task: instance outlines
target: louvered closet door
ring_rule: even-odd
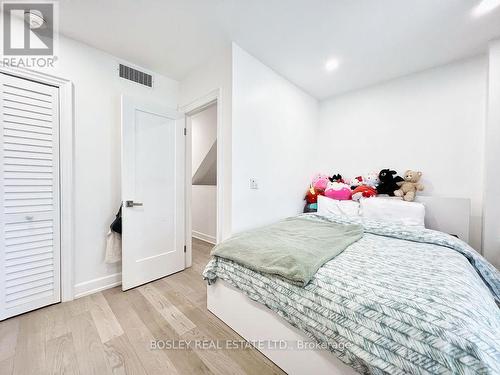
[[[58,89],[54,87],[6,75],[0,73],[0,118],[1,128],[0,159],[1,232],[0,237],[0,320],[47,305],[60,301],[59,166],[58,123]]]

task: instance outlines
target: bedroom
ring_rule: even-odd
[[[0,373],[149,373],[308,373],[316,363],[318,373],[386,372],[391,373],[498,373],[500,312],[495,305],[500,260],[500,183],[497,170],[500,159],[500,5],[495,0],[397,1],[199,1],[67,1],[34,3],[27,9],[18,7],[26,2],[2,2],[2,142],[1,155],[2,235],[0,241]],[[391,290],[383,266],[411,272],[403,261],[423,262],[412,275],[423,280],[408,279],[408,287],[421,288],[441,300],[426,307],[441,318],[432,328],[453,325],[440,339],[456,344],[468,339],[478,344],[470,364],[453,357],[443,347],[422,358],[417,346],[429,344],[422,337],[394,348],[392,354],[407,350],[399,359],[377,358],[365,348],[366,357],[338,337],[323,341],[310,326],[286,318],[282,305],[252,301],[243,290],[230,287],[231,277],[208,285],[202,276],[214,246],[201,240],[192,241],[189,161],[192,132],[184,129],[186,116],[215,105],[217,116],[215,243],[226,244],[238,234],[274,225],[304,212],[305,196],[318,173],[331,177],[341,173],[343,181],[323,181],[339,187],[389,167],[403,177],[406,170],[421,171],[422,190],[410,206],[420,225],[419,239],[428,234],[421,224],[444,233],[439,246],[419,243],[407,232],[397,241],[371,225],[351,199],[334,207],[320,204],[321,217],[346,221],[346,205],[355,211],[354,226],[365,225],[363,236],[326,263],[306,286],[293,290],[307,291],[329,271],[351,259],[377,296],[386,294],[407,302],[412,310],[404,324],[418,325],[411,317],[425,300]],[[336,285],[330,314],[363,314],[351,305],[368,296],[348,294],[366,289],[360,285],[353,290]],[[36,35],[44,42],[53,41],[51,52],[21,51],[26,35]],[[400,199],[362,198],[363,214],[371,208],[365,205],[380,202],[402,209]],[[378,324],[389,324],[372,309],[373,321],[359,322],[380,335]],[[122,202],[122,238],[109,229]],[[477,313],[468,318],[443,309],[444,300],[460,312],[465,307]],[[390,331],[380,336],[396,346],[404,332]],[[380,240],[390,245],[380,259],[374,251]],[[330,330],[346,328],[333,318],[323,324]],[[367,333],[359,327],[345,332],[367,339]],[[303,351],[279,346],[284,342],[307,346]],[[385,206],[372,209],[375,216],[394,212]],[[436,255],[430,260],[413,256],[427,251]],[[299,231],[309,231],[310,222],[298,221]],[[377,299],[374,306],[394,317]],[[211,268],[222,279],[224,261],[219,269]],[[318,248],[330,243],[334,236],[327,236]],[[453,270],[464,279],[447,278]],[[363,251],[371,255],[365,258],[355,256]],[[357,275],[343,273],[345,281]],[[455,333],[463,325],[473,328]],[[442,272],[427,272],[443,266]]]

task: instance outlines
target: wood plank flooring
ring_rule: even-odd
[[[206,309],[206,285],[200,274],[208,261],[211,245],[193,238],[193,265],[189,269],[132,290],[124,292],[118,287],[65,303],[54,305],[0,322],[0,375],[93,374],[97,375],[114,374],[256,374],[283,374],[281,370],[255,349],[249,348],[234,350],[203,348],[191,345],[186,349],[151,349],[151,341],[156,340],[169,344],[211,340],[242,340],[238,335]]]

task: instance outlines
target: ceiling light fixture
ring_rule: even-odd
[[[45,21],[41,12],[37,10],[32,10],[24,12],[25,22],[29,24],[31,29],[37,29],[41,27],[45,24],[46,21]]]
[[[340,64],[338,60],[336,59],[329,59],[325,64],[325,70],[328,72],[332,72],[338,68]]]
[[[480,17],[492,11],[499,6],[500,6],[500,0],[483,0],[474,8],[472,13],[474,17]]]

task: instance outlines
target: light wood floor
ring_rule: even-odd
[[[111,289],[66,303],[51,306],[0,322],[0,374],[63,374],[190,374],[279,374],[284,373],[254,348],[231,350],[190,348],[186,350],[151,350],[151,340],[222,340],[242,340],[239,336],[206,309],[206,286],[200,275],[208,259],[211,245],[198,240],[193,240],[193,266],[184,271],[124,293],[118,288]]]

